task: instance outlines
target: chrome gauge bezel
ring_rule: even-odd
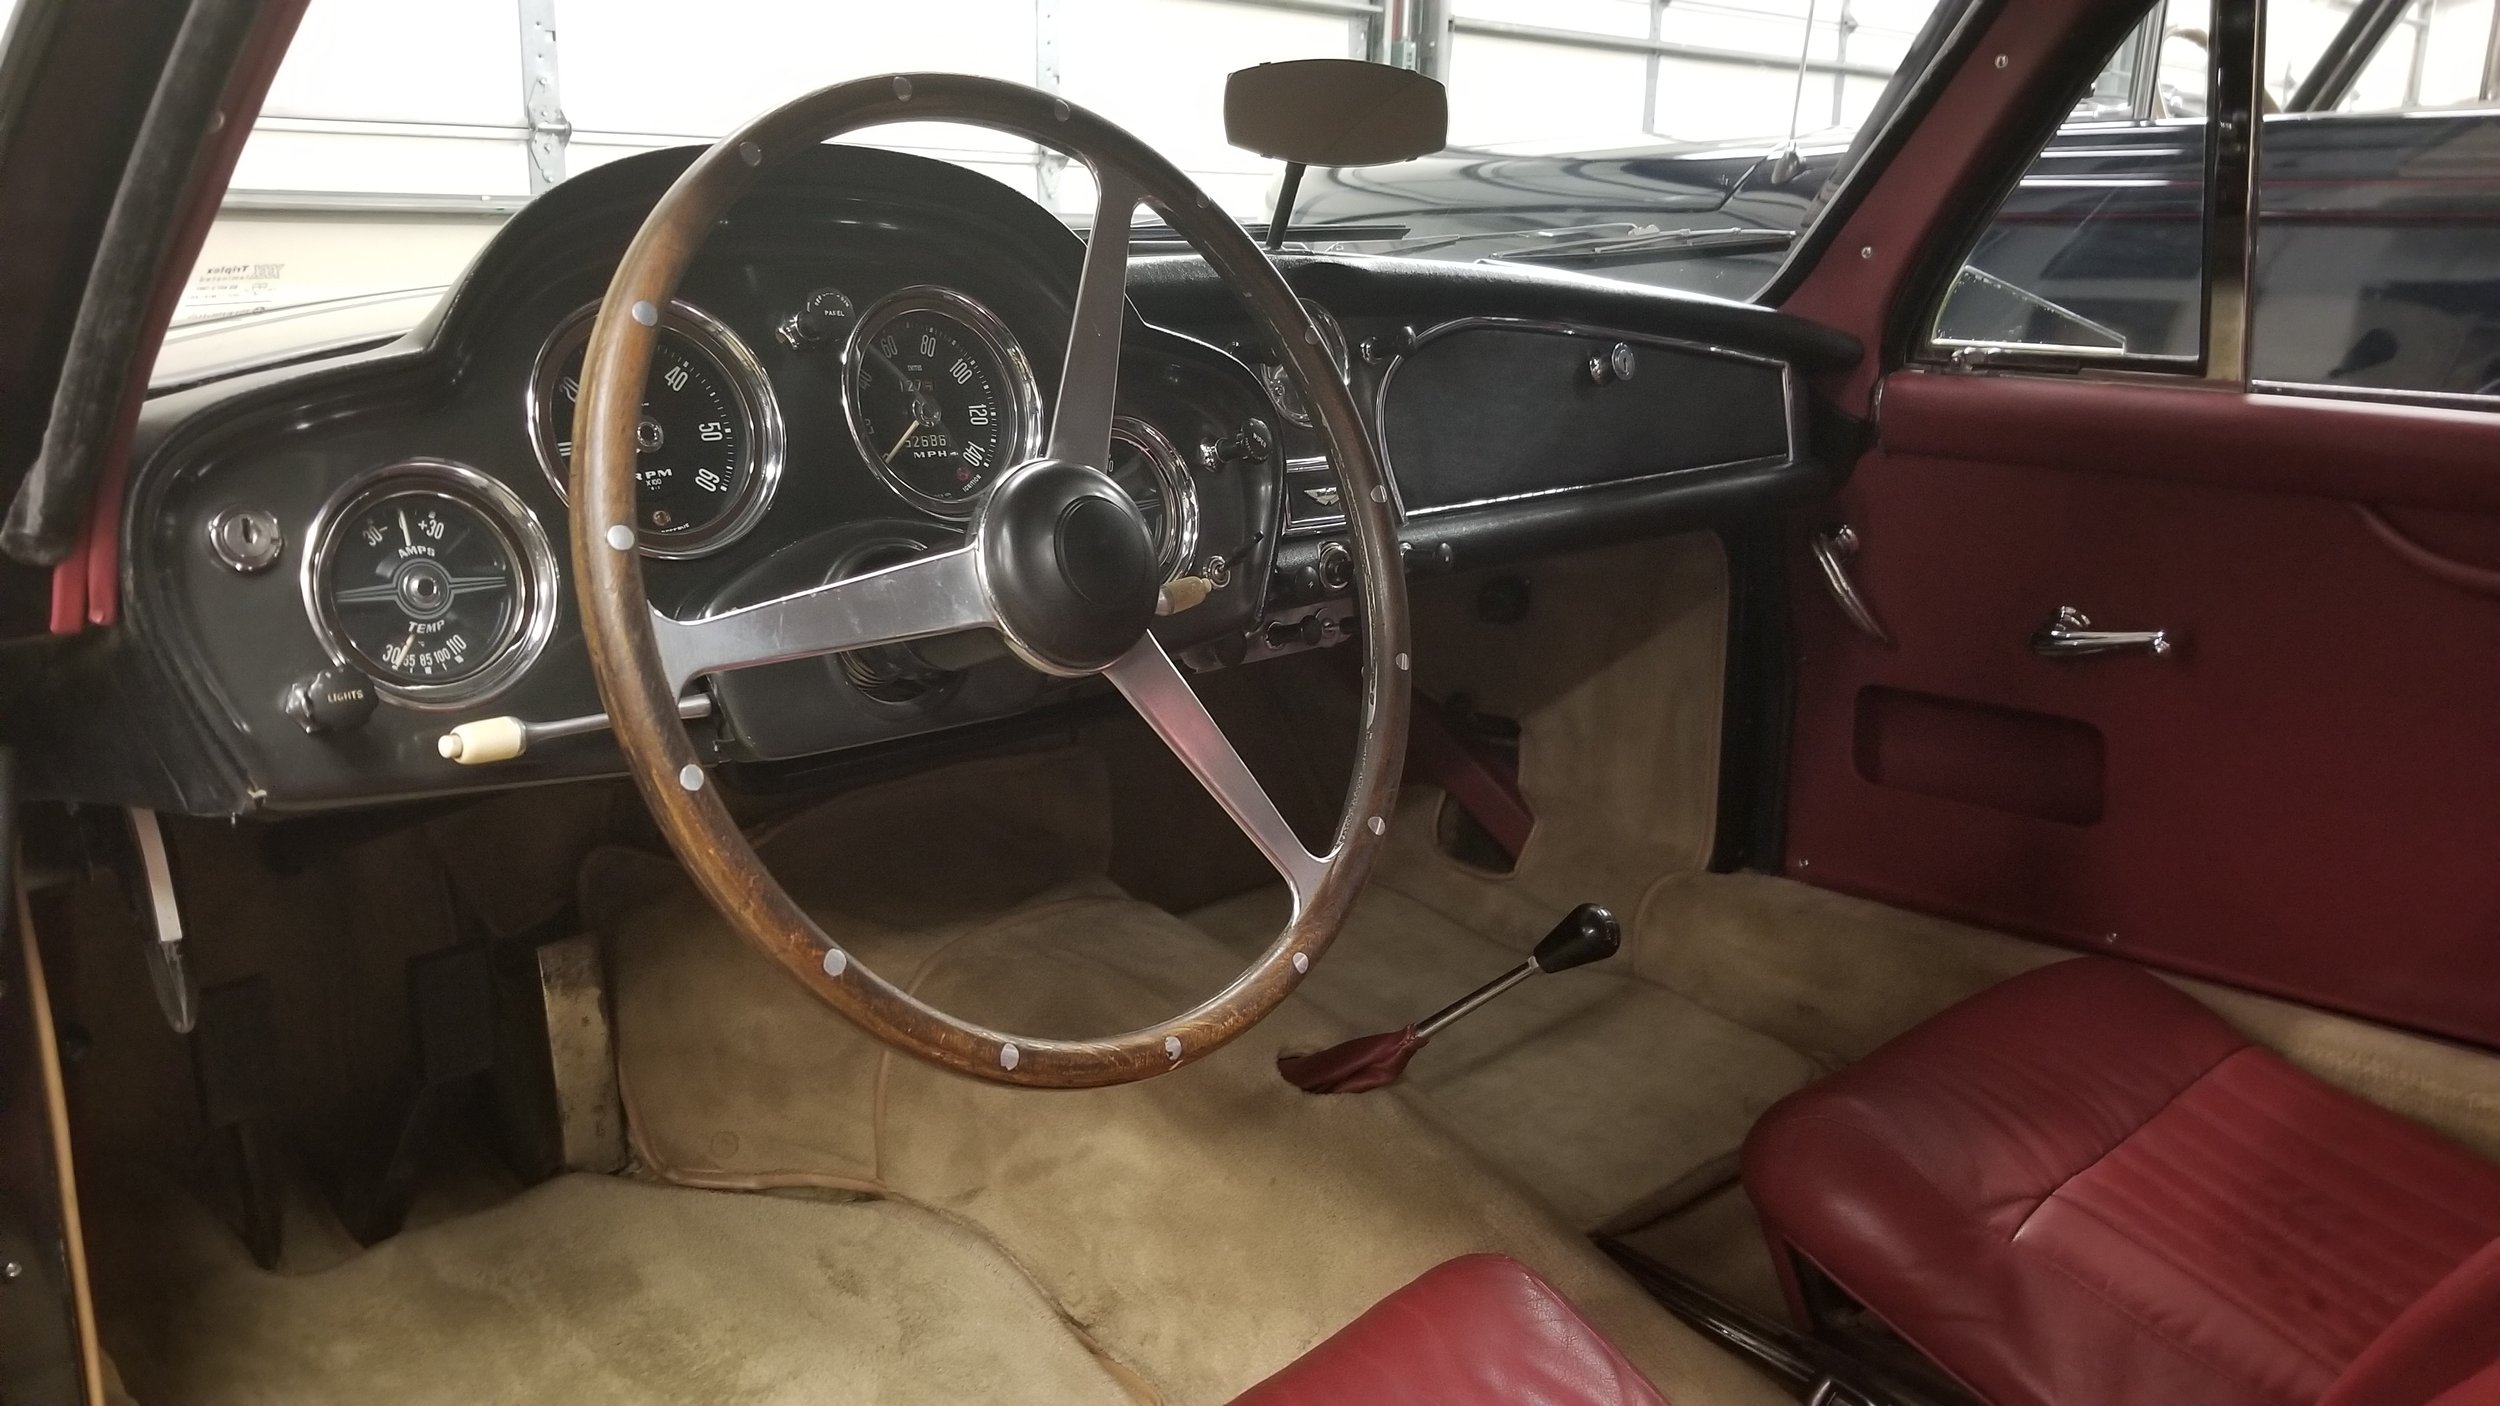
[[[312,629],[332,663],[365,673],[382,697],[421,711],[462,707],[492,696],[510,685],[538,659],[552,635],[558,613],[560,584],[556,558],[549,538],[538,518],[507,485],[466,465],[438,458],[409,458],[359,474],[331,495],[318,511],[306,536],[311,548],[303,554],[298,583]],[[339,527],[377,500],[413,490],[461,501],[497,529],[522,574],[526,598],[483,665],[463,678],[437,683],[410,683],[384,679],[367,657],[350,642],[326,586]]]
[[[1006,376],[1004,413],[1010,418],[1000,438],[1006,447],[998,473],[1038,456],[1042,441],[1041,392],[1029,357],[1002,319],[987,306],[965,294],[942,285],[924,284],[901,288],[876,301],[856,319],[842,349],[842,392],[844,412],[856,449],[873,474],[906,503],[943,519],[962,520],[972,517],[999,475],[994,473],[980,491],[959,499],[940,498],[912,487],[890,465],[869,434],[861,404],[860,367],[865,343],[896,317],[911,312],[932,312],[960,325],[996,359]]]
[[[1184,457],[1172,441],[1152,424],[1125,414],[1112,420],[1111,439],[1135,448],[1150,464],[1161,486],[1165,513],[1157,548],[1165,583],[1178,578],[1194,561],[1200,525],[1200,509],[1196,491]]]
[[[1309,429],[1313,424],[1307,403],[1284,365],[1275,361],[1262,359],[1257,362],[1258,374],[1268,398],[1278,413],[1297,426]],[[1322,345],[1342,382],[1351,383],[1351,354],[1347,335],[1337,318],[1322,305],[1307,297],[1299,300],[1318,330]]]
[[[697,530],[660,534],[641,532],[638,546],[644,556],[662,559],[687,559],[706,555],[739,540],[756,526],[770,506],[783,474],[786,455],[786,429],[768,373],[749,346],[719,319],[680,298],[670,302],[661,322],[661,331],[678,333],[711,363],[729,389],[744,420],[747,472],[734,500],[713,522]],[[551,446],[571,430],[552,418],[562,413],[554,382],[566,358],[587,342],[599,306],[595,301],[576,310],[557,325],[539,349],[525,393],[525,414],[533,453],[559,500],[569,505],[568,471]]]

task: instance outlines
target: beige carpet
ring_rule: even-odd
[[[977,1223],[1108,1351],[1175,1403],[1224,1402],[1434,1263],[1471,1250],[1508,1251],[1548,1275],[1681,1406],[1781,1400],[1774,1387],[1664,1314],[1560,1217],[1517,1190],[1401,1100],[1301,1096],[1275,1077],[1273,1057],[1350,1033],[1310,1007],[1290,1007],[1223,1052],[1149,1084],[1074,1094],[996,1089],[885,1054],[737,941],[693,893],[664,878],[665,893],[615,916],[614,965],[622,1073],[638,1145],[652,1167],[681,1182],[722,1186],[835,1185],[885,1188]],[[948,1010],[1034,1035],[1103,1034],[1173,1012],[1237,974],[1239,959],[1195,929],[1093,880],[1066,881],[1066,860],[1093,845],[1107,804],[1100,767],[1067,754],[986,765],[968,791],[961,771],[846,796],[765,845],[793,890],[853,953]],[[632,862],[612,857],[588,881],[603,893],[630,890]],[[965,813],[967,794],[991,817],[1017,817],[1012,843],[990,844],[992,820]],[[1021,905],[1000,919],[977,914],[1000,900]]]
[[[2076,953],[1767,876],[1688,874],[1660,881],[1643,902],[1638,921],[1637,971],[1733,1021],[1827,1060],[1852,1061],[1920,1020],[2017,973]],[[2500,1159],[2500,1056],[2221,986],[2182,978],[2176,984],[2248,1035],[2319,1078],[2444,1133],[2493,1159]]]
[[[1807,1058],[1664,987],[1633,978],[1626,958],[1528,982],[1451,1027],[1416,1058],[1397,1091],[1517,1183],[1531,1189],[1582,1230],[1647,1222],[1690,1194],[1695,1171],[1726,1162],[1765,1107],[1822,1072]],[[1296,997],[1352,1030],[1394,1029],[1426,1014],[1512,966],[1544,927],[1508,934],[1508,943],[1470,930],[1381,879],[1363,895],[1337,945]],[[1286,899],[1276,888],[1192,913],[1191,920],[1245,959],[1275,934]]]
[[[980,1236],[934,1212],[897,1204],[718,1194],[577,1175],[549,1182],[497,1208],[407,1233],[325,1272],[287,1277],[258,1271],[226,1230],[184,1197],[120,1187],[89,1225],[99,1252],[106,1341],[132,1397],[145,1406],[332,1406],[346,1402],[457,1406],[502,1402],[683,1406],[687,1403],[1097,1403],[1124,1406],[1135,1400],[1017,1267]]]

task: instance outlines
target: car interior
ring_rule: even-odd
[[[2089,160],[2069,117],[2147,19],[2127,0],[1941,3],[1755,294],[1720,298],[1524,260],[1425,259],[1332,247],[1295,224],[1302,173],[1389,169],[1449,146],[1449,90],[1423,62],[1261,61],[1190,95],[1280,188],[1257,227],[1146,139],[1045,84],[918,69],[842,78],[693,139],[592,164],[511,212],[413,329],[171,375],[148,373],[306,4],[20,2],[0,56],[0,798],[11,899],[0,949],[0,1403],[809,1402],[2496,1406],[2500,1367],[2500,401],[2484,393],[2269,380],[2251,358],[2295,330],[2361,346],[2500,313],[2394,263],[2405,238],[2500,240],[2488,213],[2336,204],[2331,170],[2271,166],[2269,0],[2217,0],[2196,41],[2198,143],[2153,204],[2038,198],[2041,151]],[[2289,212],[2348,221],[2386,259],[2349,327],[2267,283]],[[954,161],[846,139],[901,124],[969,130],[1064,157],[1076,219]],[[2132,286],[2059,253],[2075,226],[2186,257],[2135,289],[2168,327],[2158,347],[2068,345]],[[2019,317],[1947,325],[2014,219],[2029,261],[2099,297],[2088,318],[1988,273]],[[1444,4],[1361,9],[1465,35]],[[2470,160],[2483,123],[2408,160]],[[2450,382],[2467,351],[2408,348]]]

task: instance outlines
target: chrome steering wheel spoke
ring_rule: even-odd
[[[651,610],[651,625],[670,687],[680,693],[697,676],[989,627],[997,623],[971,547],[920,556],[903,563],[713,615],[681,621]]]
[[[1141,192],[1125,172],[1095,166],[1099,195],[1080,276],[1046,452],[1049,459],[1108,470],[1125,313],[1128,235]]]
[[[1103,672],[1286,881],[1292,893],[1294,915],[1302,914],[1333,856],[1310,854],[1157,639],[1151,633]]]

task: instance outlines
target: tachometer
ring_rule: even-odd
[[[352,483],[320,514],[305,561],[302,586],[313,626],[332,658],[369,676],[386,695],[420,706],[447,706],[476,699],[507,683],[533,660],[552,630],[556,588],[554,559],[543,529],[511,490],[470,468],[440,460],[411,460],[376,471]]]
[[[782,469],[784,430],[769,381],[750,349],[723,324],[689,303],[674,301],[662,320],[635,429],[637,526],[647,555],[686,558],[716,549],[744,535],[767,509]],[[528,416],[540,464],[561,498],[568,493],[574,419],[585,349],[596,305],[578,311],[557,328],[540,352],[528,393]]]
[[[846,344],[844,371],[846,407],[857,448],[872,469],[907,501],[943,517],[967,517],[997,475],[1039,451],[1039,392],[1028,358],[1001,321],[983,305],[953,290],[925,285],[900,290],[871,307],[857,321]]]

